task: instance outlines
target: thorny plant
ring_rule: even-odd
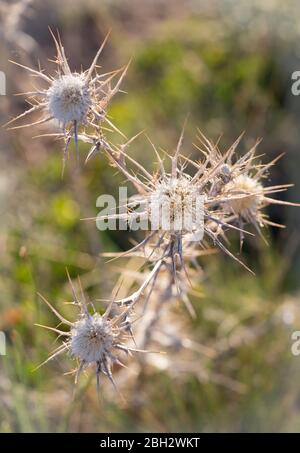
[[[93,304],[87,301],[81,286],[80,280],[78,280],[79,294],[77,292],[68,272],[67,273],[74,300],[71,302],[79,308],[79,317],[75,322],[71,322],[66,319],[41,295],[39,295],[57,317],[62,325],[68,327],[69,331],[61,330],[57,328],[37,324],[37,326],[53,331],[61,337],[66,338],[62,345],[55,349],[50,356],[43,364],[63,353],[68,352],[77,362],[78,366],[74,372],[76,384],[81,372],[92,364],[96,365],[97,388],[99,394],[100,384],[100,377],[101,373],[107,376],[116,388],[112,373],[112,367],[115,363],[120,366],[125,366],[119,358],[120,353],[127,355],[133,352],[145,352],[134,348],[130,348],[126,343],[128,338],[131,334],[130,314],[131,308],[122,309],[112,317],[112,312],[114,301],[113,299],[102,316],[96,311]],[[90,311],[90,304],[92,308],[92,314]]]
[[[73,322],[68,321],[42,296],[44,300],[68,331],[42,325],[65,339],[44,363],[67,351],[79,363],[75,373],[75,383],[82,371],[92,364],[96,367],[97,385],[99,390],[99,373],[104,373],[113,383],[112,370],[114,365],[123,366],[118,353],[144,352],[157,332],[155,328],[169,303],[179,297],[185,304],[191,315],[196,316],[188,296],[193,290],[191,285],[197,275],[201,277],[202,272],[197,257],[216,252],[215,246],[252,272],[244,263],[231,252],[228,232],[239,233],[241,250],[246,236],[257,233],[263,238],[262,230],[269,225],[283,227],[271,221],[265,212],[266,206],[272,204],[300,206],[296,204],[272,198],[272,194],[286,190],[291,184],[269,186],[265,184],[270,169],[281,156],[266,164],[261,163],[256,153],[258,142],[245,155],[239,156],[237,150],[242,134],[225,153],[220,150],[219,139],[215,144],[199,132],[195,146],[201,156],[197,161],[186,157],[183,152],[183,129],[173,155],[164,152],[164,157],[147,136],[158,167],[156,171],[151,173],[127,153],[129,146],[138,135],[117,146],[106,138],[104,124],[123,135],[108,118],[107,109],[114,95],[119,91],[128,66],[105,74],[100,74],[97,62],[108,36],[104,40],[89,69],[79,73],[71,71],[61,41],[52,34],[57,52],[57,71],[55,76],[48,76],[41,69],[37,70],[15,63],[28,71],[37,78],[47,84],[47,88],[38,88],[25,94],[29,97],[30,109],[11,120],[8,124],[37,112],[43,115],[38,121],[21,125],[14,128],[30,127],[54,120],[61,126],[62,132],[47,134],[64,139],[63,169],[70,140],[74,138],[76,150],[79,156],[79,142],[89,143],[91,147],[86,161],[102,150],[112,166],[116,167],[135,188],[136,194],[127,201],[124,213],[106,215],[107,219],[113,218],[127,221],[129,229],[133,222],[152,219],[153,199],[159,208],[167,204],[168,208],[154,225],[150,222],[144,239],[122,254],[103,254],[114,258],[143,256],[144,262],[136,272],[135,281],[139,286],[123,297],[112,297],[104,314],[97,313],[92,303],[87,303],[82,288],[78,296],[68,273],[73,296],[73,302],[80,310],[79,318]],[[197,215],[199,207],[195,202],[200,196],[202,212],[201,223]],[[179,344],[195,348],[195,343],[185,340]],[[134,335],[134,322],[138,327],[137,344]],[[184,215],[193,223],[185,228]],[[180,227],[176,222],[178,214],[183,222]],[[160,332],[159,339],[169,337]],[[253,232],[244,229],[253,226]],[[115,76],[118,80],[111,86]],[[133,322],[132,317],[139,315]],[[140,210],[133,209],[138,205]]]
[[[36,87],[31,91],[19,94],[27,95],[30,108],[8,122],[7,126],[32,114],[39,113],[41,117],[36,121],[12,127],[12,130],[55,121],[64,133],[50,134],[56,137],[62,137],[65,142],[63,153],[63,171],[71,139],[74,138],[76,147],[77,159],[79,159],[78,136],[80,129],[87,127],[95,127],[101,135],[106,128],[103,123],[107,124],[112,129],[122,134],[107,117],[107,108],[114,95],[120,90],[120,86],[128,68],[129,63],[123,68],[107,73],[99,73],[98,61],[110,33],[108,33],[99,49],[90,66],[86,71],[72,72],[69,65],[59,35],[57,39],[50,30],[55,43],[57,54],[55,62],[56,66],[56,72],[54,76],[47,75],[40,69],[33,69],[13,61],[10,62],[17,65],[30,72],[36,78],[46,84],[46,88]],[[119,75],[117,82],[112,86],[113,79]]]

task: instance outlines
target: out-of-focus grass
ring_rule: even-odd
[[[128,403],[123,406],[111,387],[104,382],[102,402],[99,408],[92,373],[83,376],[73,400],[73,376],[63,374],[71,370],[72,362],[64,357],[35,370],[55,346],[54,336],[33,325],[39,323],[54,326],[57,321],[37,297],[38,290],[68,317],[75,316],[73,308],[63,303],[71,299],[66,279],[66,266],[73,277],[80,275],[84,287],[91,299],[107,297],[116,281],[113,264],[105,266],[98,252],[122,250],[128,248],[130,233],[99,232],[93,223],[80,219],[97,215],[96,200],[101,193],[115,194],[122,180],[100,155],[79,170],[69,161],[65,177],[61,179],[61,152],[59,144],[45,139],[32,140],[33,131],[3,135],[2,150],[1,193],[2,221],[0,227],[1,270],[0,329],[7,335],[7,355],[0,358],[0,431],[194,431],[250,430],[299,431],[300,359],[291,355],[291,332],[299,328],[298,284],[299,266],[297,254],[299,215],[282,208],[274,208],[271,213],[275,221],[288,222],[286,232],[269,234],[269,247],[258,241],[245,247],[245,258],[256,272],[255,278],[221,254],[201,259],[205,272],[205,279],[199,282],[203,296],[192,299],[198,316],[192,321],[179,305],[178,312],[186,321],[193,339],[204,345],[219,349],[218,355],[201,369],[201,356],[197,365],[202,373],[184,375],[147,368],[138,394],[134,381],[129,382],[125,395]],[[138,28],[138,5],[128,7],[127,16],[121,6],[112,2],[102,8],[94,1],[87,3],[77,0],[75,9],[59,8],[59,1],[36,4],[35,14],[24,22],[25,32],[28,28],[38,43],[37,52],[44,61],[54,53],[47,30],[47,24],[59,27],[72,61],[78,64],[90,61],[101,37],[113,25],[112,40],[104,54],[104,66],[123,64],[132,55],[133,59],[124,89],[129,94],[120,94],[109,112],[120,129],[130,136],[145,128],[157,145],[172,151],[186,114],[190,113],[184,145],[186,154],[195,153],[192,144],[196,125],[215,139],[223,132],[225,146],[231,143],[243,129],[247,130],[244,149],[259,136],[266,136],[260,150],[271,158],[283,150],[288,151],[285,161],[273,175],[274,184],[295,180],[298,170],[298,108],[290,96],[289,76],[285,62],[291,57],[285,40],[271,34],[267,13],[260,13],[266,28],[256,25],[256,31],[245,36],[239,24],[219,16],[217,12],[183,11],[180,2],[167,2],[168,13],[162,18],[151,9],[141,19],[144,27]],[[154,165],[151,149],[141,137],[133,146],[132,153],[147,166]],[[28,79],[7,67],[13,89],[26,91]],[[10,92],[6,99],[6,112],[23,109]],[[6,44],[4,51],[9,58],[17,46]],[[291,191],[290,200],[300,193],[299,188]],[[291,30],[290,42],[297,37],[296,30]],[[238,244],[232,243],[238,253]],[[82,43],[78,48],[73,41]]]

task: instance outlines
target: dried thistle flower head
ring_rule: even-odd
[[[248,217],[250,213],[256,214],[263,200],[263,186],[255,179],[245,174],[241,174],[229,181],[226,185],[224,190],[233,195],[243,195],[239,198],[229,199],[228,204],[235,214],[245,217]]]
[[[79,308],[79,319],[73,322],[67,321],[43,296],[39,295],[59,320],[61,324],[68,327],[70,331],[66,331],[51,327],[38,324],[36,325],[55,332],[66,339],[49,357],[42,365],[65,352],[67,352],[77,361],[78,366],[75,372],[75,383],[77,383],[81,372],[91,365],[95,365],[96,369],[97,387],[99,393],[100,375],[102,373],[107,376],[115,387],[115,384],[112,373],[113,365],[124,366],[119,357],[120,353],[129,354],[138,350],[127,346],[128,332],[132,332],[129,323],[129,314],[131,307],[124,309],[114,316],[110,316],[115,301],[110,303],[104,314],[100,314],[95,311],[92,315],[88,309],[88,305],[81,287],[80,298],[76,293],[74,286],[68,274],[69,280],[71,286],[74,299],[73,303]]]
[[[188,174],[182,172],[174,178],[169,174],[165,174],[164,178],[160,179],[157,183],[156,187],[151,195],[151,199],[149,217],[155,217],[155,213],[151,213],[151,209],[153,210],[161,208],[160,213],[158,227],[163,231],[173,234],[180,234],[191,233],[196,226],[197,206],[196,207],[197,198],[199,194],[197,186],[192,183],[191,178]]]
[[[27,70],[39,80],[45,82],[48,87],[21,94],[28,95],[28,102],[32,107],[10,121],[6,125],[10,124],[37,112],[41,114],[41,118],[36,121],[10,128],[13,129],[30,127],[48,122],[52,120],[56,121],[64,133],[46,134],[64,138],[66,143],[64,150],[64,164],[70,141],[74,137],[78,158],[78,137],[79,129],[87,125],[105,130],[103,123],[107,123],[113,129],[120,132],[107,117],[107,108],[114,95],[119,91],[121,83],[129,66],[104,74],[99,74],[97,63],[109,35],[106,36],[89,69],[80,73],[71,71],[60,38],[56,39],[51,31],[54,40],[57,52],[56,62],[57,68],[55,76],[46,75],[42,70],[35,70],[15,62],[13,63]],[[112,81],[119,73],[120,75],[114,86],[110,85]]]
[[[135,304],[140,298],[147,286],[154,283],[163,265],[171,268],[174,283],[180,296],[181,290],[177,273],[183,270],[187,275],[187,268],[185,262],[186,252],[189,252],[191,242],[198,245],[202,249],[207,249],[207,239],[211,240],[225,252],[251,272],[223,243],[224,231],[228,229],[242,231],[229,221],[230,216],[218,207],[220,194],[212,190],[225,159],[226,155],[213,166],[209,156],[201,163],[192,163],[197,170],[192,177],[187,171],[187,166],[191,161],[180,154],[184,134],[182,130],[174,155],[170,156],[166,154],[172,170],[168,170],[152,142],[150,141],[158,162],[158,170],[151,175],[144,167],[121,149],[118,154],[124,158],[122,163],[112,155],[110,156],[113,162],[137,190],[137,195],[127,201],[127,213],[122,212],[110,215],[98,216],[97,219],[115,219],[126,220],[131,228],[136,229],[133,223],[146,221],[148,226],[146,238],[123,255],[134,255],[150,246],[151,254],[144,254],[146,260],[153,268],[139,289],[126,298],[117,302]],[[132,163],[137,171],[127,168],[127,162]],[[136,202],[139,209],[134,211]]]
[[[281,156],[278,157],[268,164],[254,163],[255,156],[253,155],[249,164],[251,163],[251,168],[243,167],[239,168],[236,162],[232,168],[232,176],[222,189],[221,196],[225,198],[225,201],[222,201],[222,205],[225,210],[233,214],[232,221],[236,220],[242,229],[244,224],[252,224],[262,237],[261,228],[268,225],[284,228],[284,225],[277,224],[271,221],[264,210],[268,205],[273,204],[293,206],[300,206],[296,203],[293,203],[270,197],[271,194],[286,191],[288,188],[293,186],[293,184],[283,184],[272,186],[263,184],[265,180],[270,168]]]
[[[229,215],[228,222],[232,224],[236,224],[240,229],[240,243],[242,248],[244,237],[243,225],[252,224],[260,236],[264,238],[261,231],[262,227],[269,225],[283,228],[285,226],[272,222],[263,209],[268,205],[273,204],[295,206],[300,206],[298,204],[272,198],[268,195],[284,191],[293,186],[293,184],[269,185],[265,185],[264,181],[268,178],[270,168],[281,158],[283,154],[277,157],[267,164],[260,163],[256,154],[257,147],[261,140],[258,140],[252,148],[242,156],[237,156],[236,150],[243,134],[236,140],[225,155],[225,159],[218,147],[218,143],[214,144],[202,134],[199,138],[201,145],[205,149],[197,147],[207,156],[210,156],[210,165],[213,167],[218,165],[218,162],[222,162],[220,170],[211,186],[210,193],[214,195],[217,207],[221,209],[220,215]]]
[[[68,74],[62,76],[58,79],[54,80],[47,92],[48,105],[48,109],[52,117],[56,119],[60,124],[64,125],[75,121],[79,124],[83,124],[86,120],[87,113],[91,105],[91,99],[88,87],[85,82],[84,77],[80,74]]]
[[[153,268],[139,289],[122,301],[126,303],[135,303],[141,296],[145,288],[156,279],[162,265],[171,266],[174,280],[180,293],[177,272],[182,269],[187,273],[184,258],[190,242],[196,243],[203,249],[207,248],[207,238],[212,240],[219,248],[251,272],[249,268],[228,249],[227,230],[239,231],[241,247],[244,239],[244,233],[254,235],[244,229],[244,225],[252,223],[260,234],[260,227],[266,225],[280,226],[269,220],[262,208],[272,203],[292,205],[296,204],[270,198],[269,194],[285,190],[292,185],[264,186],[263,182],[267,175],[270,167],[275,164],[278,158],[265,165],[257,162],[255,151],[259,142],[243,156],[236,157],[236,149],[242,137],[242,134],[224,154],[219,150],[218,143],[214,144],[199,131],[201,146],[195,145],[205,157],[198,162],[192,161],[180,153],[183,137],[182,131],[174,156],[165,155],[170,159],[171,171],[168,171],[155,146],[151,143],[158,161],[158,171],[152,174],[120,148],[119,153],[123,158],[121,165],[114,153],[110,156],[113,162],[135,187],[138,194],[129,200],[127,206],[127,215],[123,213],[104,216],[105,219],[114,218],[127,219],[130,228],[136,220],[151,220],[146,238],[123,255],[135,255],[149,248],[153,251],[149,254],[143,253],[147,261]],[[192,177],[187,171],[188,163],[197,169]],[[135,166],[136,172],[126,167],[129,161]],[[133,210],[135,200],[140,208],[137,212]],[[202,211],[202,220],[197,216],[201,207]],[[186,228],[186,217],[189,221],[189,228]],[[158,220],[152,214],[157,212]],[[194,202],[201,199],[200,205]]]
[[[71,355],[87,365],[93,363],[100,363],[106,360],[104,358],[110,356],[114,347],[116,337],[118,337],[118,334],[114,333],[110,321],[97,313],[90,316],[85,316],[74,323],[71,332],[70,351]]]

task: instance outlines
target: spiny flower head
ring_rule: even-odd
[[[198,137],[203,148],[199,148],[210,161],[209,166],[214,167],[221,161],[220,169],[211,185],[210,192],[215,198],[216,206],[219,208],[221,215],[229,215],[228,223],[237,224],[240,229],[240,242],[242,247],[244,236],[244,225],[251,224],[255,227],[256,231],[262,236],[261,228],[267,225],[281,227],[285,227],[270,221],[268,215],[263,211],[267,206],[273,204],[295,206],[300,206],[298,204],[272,198],[268,195],[286,190],[294,184],[266,185],[265,181],[269,175],[269,170],[282,156],[282,154],[266,164],[259,162],[256,153],[256,149],[261,140],[258,140],[250,150],[241,156],[237,156],[236,149],[243,135],[238,138],[224,155],[219,151],[218,144],[214,144],[201,133],[201,137]]]
[[[126,303],[135,303],[150,283],[155,281],[162,266],[170,266],[175,284],[180,294],[181,292],[177,273],[182,270],[186,273],[185,257],[186,253],[190,248],[189,243],[196,243],[203,250],[207,248],[207,240],[211,240],[222,250],[249,270],[223,243],[223,232],[228,229],[241,230],[229,221],[230,217],[222,208],[218,207],[220,194],[212,189],[226,157],[212,165],[209,158],[200,163],[193,163],[197,170],[192,176],[187,171],[187,165],[192,162],[180,154],[183,138],[182,132],[173,156],[166,154],[172,170],[167,169],[166,164],[161,158],[155,146],[150,141],[158,161],[158,170],[152,174],[145,169],[142,165],[120,149],[119,156],[124,158],[121,164],[115,153],[110,155],[111,160],[134,186],[138,193],[129,199],[127,203],[127,212],[116,213],[97,217],[97,220],[102,219],[125,219],[133,230],[137,229],[137,220],[140,225],[145,221],[142,229],[147,230],[146,238],[123,255],[135,255],[137,251],[151,249],[149,256],[145,253],[146,260],[153,268],[138,291],[121,302]],[[128,162],[132,163],[136,170],[127,167]],[[139,210],[134,210],[137,204]]]
[[[116,152],[110,155],[112,161],[135,187],[138,194],[128,200],[127,213],[103,216],[107,218],[126,218],[130,228],[136,220],[150,220],[150,225],[145,239],[123,255],[134,255],[141,250],[145,252],[147,248],[152,250],[149,256],[145,253],[146,260],[153,268],[141,287],[133,295],[126,298],[125,303],[135,303],[141,296],[146,286],[155,281],[162,266],[170,266],[173,272],[173,279],[180,293],[177,271],[186,269],[184,258],[191,242],[196,243],[203,249],[207,249],[207,239],[209,239],[224,252],[252,272],[245,264],[230,251],[226,234],[229,229],[239,232],[242,247],[245,233],[252,234],[244,230],[244,225],[253,224],[260,234],[260,227],[268,224],[279,226],[270,221],[263,211],[264,207],[272,203],[294,205],[290,203],[270,198],[269,194],[285,190],[291,185],[267,186],[263,185],[269,170],[278,158],[265,165],[258,163],[255,151],[259,142],[243,156],[236,156],[236,149],[241,139],[241,135],[224,154],[219,150],[218,143],[214,144],[201,134],[201,147],[197,146],[204,156],[200,161],[192,161],[180,153],[183,137],[182,133],[173,156],[166,155],[170,159],[171,171],[167,171],[165,164],[154,145],[150,141],[159,164],[158,172],[151,174],[142,165],[120,149],[118,154],[123,157],[122,164],[116,157]],[[192,177],[187,171],[188,164],[196,169]],[[127,168],[127,161],[136,167],[136,172]],[[134,211],[135,200],[139,207],[138,212]],[[189,219],[188,228],[185,219]]]
[[[66,340],[57,348],[42,365],[65,352],[67,352],[77,361],[78,366],[75,372],[75,384],[77,382],[81,372],[91,365],[96,365],[97,388],[99,392],[99,381],[101,372],[107,376],[111,382],[115,385],[112,373],[113,364],[124,366],[119,357],[119,353],[129,354],[137,350],[127,346],[128,332],[131,333],[130,318],[131,307],[127,307],[111,317],[111,312],[114,305],[114,300],[110,304],[103,315],[95,311],[91,314],[79,281],[80,289],[80,298],[76,293],[75,288],[68,274],[69,280],[71,286],[74,299],[73,303],[78,307],[80,312],[79,317],[75,322],[71,322],[64,318],[44,297],[40,295],[42,299],[59,319],[61,324],[66,326],[70,329],[67,331],[47,326],[36,324],[39,326],[55,332]]]
[[[129,66],[104,74],[99,74],[97,63],[108,37],[106,36],[89,69],[80,73],[71,71],[60,38],[56,39],[51,31],[55,43],[57,54],[55,63],[57,68],[54,76],[47,75],[41,70],[35,70],[15,62],[11,62],[25,69],[46,85],[46,88],[39,88],[23,94],[28,96],[27,102],[32,106],[23,113],[9,121],[6,125],[9,125],[17,120],[22,119],[34,113],[40,113],[40,117],[37,121],[10,128],[13,129],[31,127],[52,121],[57,122],[63,133],[45,134],[64,138],[65,142],[64,155],[64,165],[69,144],[73,137],[75,141],[77,156],[79,152],[78,147],[78,133],[86,126],[97,127],[102,133],[105,129],[103,122],[116,131],[120,132],[107,117],[107,109],[114,95],[119,91],[121,83]],[[111,83],[118,73],[120,76],[113,87]]]
[[[56,119],[63,125],[75,121],[81,124],[85,122],[88,111],[91,105],[91,98],[88,87],[85,82],[84,77],[80,74],[66,74],[55,80],[54,80],[47,92],[48,106],[48,110],[52,117]]]
[[[155,218],[155,214],[159,213],[159,222],[157,226],[163,231],[175,234],[179,234],[192,233],[198,225],[196,224],[197,208],[197,199],[200,194],[198,190],[197,185],[193,184],[192,179],[189,175],[182,172],[174,178],[169,174],[165,174],[163,178],[158,181],[155,188],[150,197],[150,203],[149,216]]]
[[[70,351],[73,356],[79,360],[83,361],[87,364],[102,362],[105,358],[107,356],[111,355],[113,349],[117,342],[119,335],[118,329],[114,330],[109,320],[105,318],[97,313],[90,316],[85,316],[75,322],[71,330]]]

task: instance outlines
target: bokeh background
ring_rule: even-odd
[[[12,132],[2,129],[0,135],[0,270],[0,329],[7,337],[7,355],[0,357],[0,432],[85,431],[300,431],[300,358],[291,354],[291,333],[300,329],[299,271],[300,209],[275,206],[268,211],[273,220],[287,225],[287,229],[267,231],[268,247],[261,241],[250,241],[245,248],[245,260],[256,272],[255,278],[221,254],[205,257],[199,261],[203,270],[193,302],[198,317],[193,321],[181,305],[176,306],[176,316],[165,320],[172,325],[178,323],[199,346],[198,356],[190,359],[194,366],[179,370],[176,360],[147,365],[138,379],[117,372],[116,380],[126,398],[125,404],[105,381],[99,406],[93,373],[83,376],[74,396],[73,376],[63,375],[72,369],[71,359],[62,357],[34,371],[54,347],[55,336],[36,327],[34,323],[53,325],[57,322],[37,297],[37,290],[71,318],[74,311],[63,303],[71,298],[66,279],[66,266],[73,277],[80,275],[85,290],[92,299],[108,297],[118,278],[118,270],[124,263],[105,264],[100,252],[126,250],[132,233],[99,232],[93,223],[79,220],[97,214],[96,199],[102,192],[115,194],[122,180],[100,155],[83,165],[87,149],[81,145],[82,172],[74,172],[71,159],[61,179],[61,144],[48,138],[31,138],[52,129],[29,128]],[[115,99],[109,112],[115,124],[129,137],[144,129],[158,146],[173,151],[185,117],[189,114],[183,151],[198,158],[193,143],[197,126],[214,141],[221,135],[224,151],[244,129],[246,133],[240,148],[242,154],[259,137],[264,137],[259,149],[268,161],[284,151],[285,156],[272,171],[273,184],[292,182],[296,186],[283,195],[283,200],[300,201],[300,98],[291,94],[291,74],[300,68],[300,4],[295,0],[234,1],[228,0],[54,0],[10,1],[0,0],[0,68],[7,76],[7,95],[0,97],[1,125],[27,107],[23,98],[13,94],[29,90],[32,81],[26,72],[8,63],[11,59],[36,68],[39,61],[46,70],[53,71],[54,46],[48,28],[59,29],[72,68],[87,68],[109,28],[112,33],[101,60],[104,70],[111,70],[133,59],[121,92]],[[141,138],[132,146],[132,154],[148,167],[154,159],[149,145]],[[184,358],[186,351],[174,351]],[[134,358],[127,363],[130,371]]]

